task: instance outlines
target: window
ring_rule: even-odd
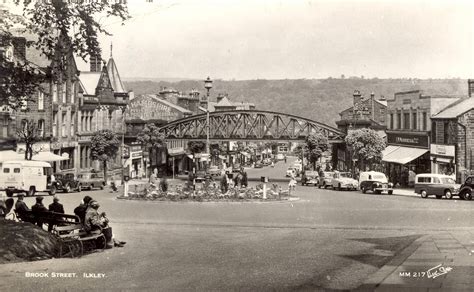
[[[423,118],[422,124],[423,122],[422,130],[427,130],[427,113],[425,112],[423,112],[423,116],[422,120]]]
[[[80,126],[78,130],[83,131],[85,131],[85,127],[84,123],[85,119],[84,115],[82,113],[80,121]]]
[[[74,129],[75,113],[71,113],[71,117],[70,130],[70,136],[73,137],[74,135]]]
[[[410,114],[408,113],[404,113],[404,121],[403,128],[406,129],[410,129]]]
[[[397,129],[401,129],[402,128],[401,125],[401,113],[398,113],[397,116]]]
[[[390,129],[394,129],[395,128],[394,125],[395,127],[394,122],[394,116],[392,112],[390,115],[390,126],[389,124]]]
[[[440,179],[436,177],[435,178],[434,176],[433,181],[435,184],[440,184]]]
[[[449,142],[449,122],[444,122],[444,144],[448,144]]]
[[[53,116],[53,122],[52,133],[53,137],[56,137],[57,135],[57,123],[58,125],[57,117],[57,113],[54,113]]]
[[[10,173],[10,169],[8,168],[4,168],[3,171],[5,173]]]
[[[39,137],[44,137],[44,133],[45,121],[43,120],[39,120],[38,123],[38,133]]]
[[[432,124],[431,129],[432,137],[432,141],[436,141],[437,143],[436,127],[436,122],[433,121]]]
[[[431,183],[431,177],[418,177],[418,183]]]
[[[417,130],[417,114],[415,111],[412,115],[412,129]]]
[[[14,168],[14,173],[20,173],[20,168]]]
[[[66,137],[67,136],[66,129],[66,113],[63,113],[62,116],[62,137]]]
[[[38,110],[44,110],[44,93],[40,91],[38,93]]]
[[[57,83],[53,83],[52,90],[52,94],[53,102],[56,103],[58,102],[58,85]]]
[[[75,82],[72,82],[71,85],[70,101],[71,104],[73,104],[75,99]]]
[[[62,103],[66,104],[64,103],[68,102],[66,100],[66,83],[63,83],[62,86]]]

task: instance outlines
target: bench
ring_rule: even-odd
[[[49,211],[39,212],[27,211],[22,212],[16,212],[17,218],[25,222],[29,222],[35,224],[38,222],[41,222],[49,226],[48,231],[51,231],[55,226],[60,225],[66,225],[79,223],[80,219],[75,215],[66,214]]]
[[[106,244],[106,239],[103,233],[89,233],[84,230],[82,224],[77,223],[75,224],[70,224],[62,226],[54,226],[53,233],[57,235],[61,241],[61,245],[59,255],[60,258],[63,253],[64,247],[67,247],[73,258],[75,254],[75,250],[79,250],[80,257],[84,252],[84,243],[93,242],[95,249],[100,248],[105,250]]]

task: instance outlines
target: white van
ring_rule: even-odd
[[[52,183],[52,169],[50,164],[46,162],[22,160],[16,161],[5,161],[1,163],[0,174],[0,190],[4,190],[9,198],[15,193],[25,192],[27,196],[32,196],[37,192],[47,192],[53,196],[56,192],[56,187],[54,183]]]

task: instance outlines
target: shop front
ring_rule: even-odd
[[[397,185],[404,187],[412,187],[414,183],[415,175],[421,173],[430,173],[431,171],[430,151],[429,136],[427,132],[397,132],[387,132],[387,143],[388,145],[382,154],[383,158],[382,159],[385,164],[385,171],[390,181]]]
[[[450,145],[430,144],[430,151],[431,169],[433,173],[449,175],[455,178],[456,176],[455,153],[455,145]]]

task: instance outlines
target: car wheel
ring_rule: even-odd
[[[27,194],[27,196],[34,196],[35,194],[35,187],[31,186],[28,191]]]
[[[55,195],[57,190],[55,185],[52,185],[48,193],[53,196]]]
[[[448,199],[452,199],[453,196],[451,191],[450,190],[446,190],[445,193],[445,197]]]
[[[366,188],[365,187],[361,187],[362,194],[363,192],[365,195],[366,191]]]
[[[80,192],[82,191],[82,186],[80,183],[77,188],[77,191]]]
[[[437,199],[441,199],[442,197],[442,195],[436,195],[436,197]]]
[[[472,199],[472,195],[471,191],[466,191],[464,194],[464,199],[466,200],[470,200]]]
[[[339,191],[343,190],[341,188],[341,184],[338,184],[338,186],[337,190]]]
[[[423,198],[427,198],[428,196],[427,192],[424,190],[422,190],[421,193],[421,197]]]
[[[71,189],[69,184],[66,184],[64,188],[64,192],[67,193],[68,193],[72,190]]]
[[[100,188],[100,190],[103,190],[104,189],[104,185],[101,185]]]
[[[324,181],[322,188],[323,187],[325,189],[326,189],[326,185]]]
[[[388,195],[392,195],[393,194],[393,190],[389,190],[388,193]]]
[[[10,190],[6,190],[6,193],[7,197],[12,197],[13,196],[13,192]]]

